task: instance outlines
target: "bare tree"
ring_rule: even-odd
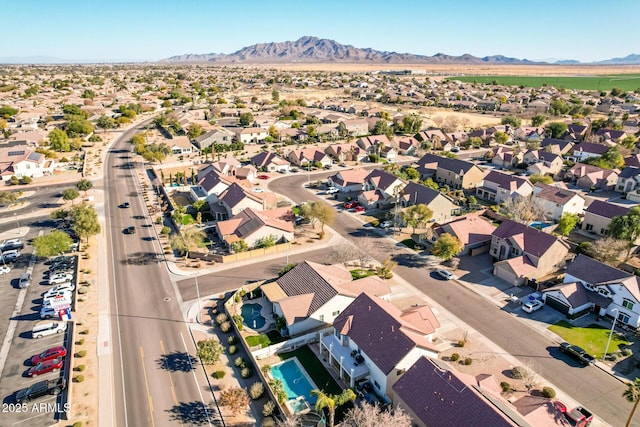
[[[624,256],[628,248],[628,242],[623,240],[615,239],[611,237],[605,237],[591,242],[585,252],[590,256],[604,263],[614,266],[619,265],[621,260]]]
[[[506,217],[514,221],[525,224],[528,224],[534,221],[546,219],[544,211],[536,201],[533,196],[521,197],[516,196],[512,198],[507,199],[506,203],[500,206],[500,213]]]
[[[275,425],[277,426],[275,427],[298,427],[299,425],[299,416],[295,415],[292,417],[288,417],[283,420],[277,420]]]
[[[334,247],[331,251],[328,257],[335,263],[340,263],[345,265],[349,262],[356,259],[358,256],[358,249],[350,242],[343,242]]]
[[[365,237],[353,242],[357,250],[356,255],[361,271],[363,270],[367,262],[373,259],[372,253],[377,244],[373,238],[369,237]]]
[[[378,405],[365,404],[355,406],[348,411],[341,425],[345,427],[377,427],[381,426],[388,427],[410,427],[412,423],[411,417],[399,407],[391,411],[382,411]]]

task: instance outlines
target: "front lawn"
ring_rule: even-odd
[[[311,349],[307,346],[302,347],[290,352],[277,354],[282,361],[296,356],[316,385],[320,389],[329,394],[339,394],[343,391],[333,379]]]
[[[610,328],[606,328],[596,324],[592,324],[587,327],[575,327],[566,321],[562,320],[551,326],[548,329],[555,333],[571,344],[576,345],[582,348],[589,354],[599,359],[603,357],[610,331]],[[608,353],[611,353],[619,349],[623,346],[628,345],[627,341],[614,332],[609,348]]]
[[[408,238],[403,240],[400,242],[409,248],[412,249],[416,251],[420,251],[425,250],[423,246],[417,243],[412,239]]]
[[[376,272],[372,270],[367,270],[353,269],[355,270],[350,270],[351,275],[353,280],[355,280],[366,277],[374,275]]]
[[[278,331],[271,330],[265,333],[258,335],[254,335],[246,337],[246,341],[248,346],[252,347],[260,345],[262,349],[271,345],[276,344],[285,340]]]

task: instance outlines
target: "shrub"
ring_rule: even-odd
[[[511,369],[511,374],[512,378],[517,379],[523,379],[526,373],[526,368],[525,368],[521,366],[518,366]]]
[[[227,321],[220,324],[220,330],[224,333],[228,333],[231,329],[231,322]]]
[[[467,357],[466,359],[465,357],[463,364],[468,366],[472,364],[472,358]]]
[[[235,323],[238,330],[241,331],[242,331],[243,327],[243,317],[240,315],[234,315],[233,318],[234,323]]]
[[[226,372],[222,370],[217,370],[219,371],[216,371],[212,374],[213,378],[218,379],[223,379],[226,374]]]
[[[228,320],[228,317],[226,313],[221,313],[216,316],[216,324],[217,322],[219,326],[220,325]]]
[[[511,387],[509,383],[507,382],[501,382],[500,385],[503,392],[509,392],[511,389]]]
[[[459,360],[460,359],[460,355],[458,353],[454,353],[450,356],[450,360],[454,362]]]
[[[227,339],[227,343],[231,345],[231,344],[235,344],[236,342],[237,341],[235,336],[229,336]]]
[[[86,329],[79,332],[79,334],[81,334],[85,335],[89,334],[89,329]]]
[[[88,291],[88,289],[84,288],[79,288],[77,292],[79,293],[77,294],[86,294]]]
[[[231,345],[228,350],[228,354],[232,355],[236,353],[237,353],[237,347],[235,345]]]
[[[83,426],[83,422],[81,421],[77,421],[79,422],[75,422],[72,426],[73,427],[81,427]]]
[[[252,375],[252,371],[250,368],[246,367],[244,367],[241,371],[241,377],[244,378],[250,378]]]
[[[555,390],[551,387],[550,387],[547,386],[543,388],[542,392],[544,396],[545,397],[551,399],[555,397],[556,395],[556,394]]]
[[[262,421],[262,427],[275,427],[276,425],[274,419],[271,417],[265,417]]]
[[[86,365],[80,365],[76,367],[75,366],[74,371],[81,372],[82,372],[86,369]]]
[[[630,356],[632,354],[632,350],[629,348],[625,348],[621,350],[622,355],[626,357],[626,356]]]
[[[244,366],[245,362],[243,358],[241,357],[237,357],[234,361],[234,365],[237,367],[239,367]]]
[[[82,350],[80,351],[76,353],[75,352],[75,357],[80,358],[85,357],[87,353],[86,350]]]
[[[614,362],[618,360],[618,354],[616,353],[612,353],[608,356],[610,360]]]
[[[85,339],[83,338],[82,338],[74,343],[77,345],[83,345],[85,343]]]
[[[264,391],[264,386],[262,382],[256,382],[251,385],[249,393],[251,399],[256,400],[260,398],[263,395]]]
[[[273,401],[269,401],[263,405],[262,414],[266,417],[271,415],[275,409],[275,404]]]
[[[463,347],[466,345],[466,341],[464,340],[460,340],[457,342],[457,346],[462,348]]]
[[[73,377],[73,381],[79,383],[84,381],[84,376],[82,375],[77,375]]]

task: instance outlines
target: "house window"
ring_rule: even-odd
[[[324,321],[324,315],[322,314],[320,315],[319,316],[319,321],[322,321],[320,322]]]
[[[593,225],[591,224],[586,224],[585,230],[588,231],[592,231],[593,229]]]
[[[492,252],[495,256],[497,253],[497,248],[493,248]]]
[[[341,335],[336,329],[334,332],[334,336],[338,339],[340,340],[341,339]]]
[[[396,371],[396,375],[398,376],[402,375],[405,371],[404,369],[399,369]]]
[[[628,324],[630,320],[630,316],[625,313],[621,312],[620,312],[618,316],[618,321],[624,323],[624,324]]]
[[[600,233],[600,234],[604,235],[606,234],[606,230],[605,228],[601,228]]]
[[[338,311],[334,311],[332,314],[333,318],[334,317],[340,314],[340,313],[339,309]]]
[[[379,391],[380,389],[380,384],[376,381],[374,379],[374,385]]]
[[[628,299],[624,299],[622,305],[625,308],[631,310],[633,310],[634,305],[633,301],[632,301]]]

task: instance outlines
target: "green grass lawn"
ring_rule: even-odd
[[[248,336],[246,339],[247,344],[251,347],[259,345],[263,348],[265,348],[273,344],[276,344],[285,340],[278,331],[272,330],[266,333],[255,336]]]
[[[491,83],[495,81],[500,85],[534,87],[550,86],[561,87],[569,89],[590,90],[601,90],[606,91],[617,88],[627,91],[633,91],[640,88],[640,75],[636,74],[630,74],[626,75],[577,76],[499,76],[495,75],[483,76],[458,76],[449,78],[449,80],[458,80],[464,82]]]
[[[609,334],[611,328],[607,328],[593,324],[586,327],[575,327],[566,321],[562,320],[551,326],[548,329],[555,333],[571,344],[576,345],[582,348],[589,354],[599,359],[603,357]],[[614,333],[608,350],[609,354],[623,346],[628,345],[628,342]]]
[[[425,250],[424,249],[424,248],[416,243],[413,239],[409,238],[403,240],[400,242],[409,248],[417,251]]]
[[[355,270],[350,270],[351,275],[354,281],[355,280],[374,275],[375,271],[370,270],[366,270],[362,271],[359,269],[353,269]]]
[[[318,387],[326,393],[333,394],[340,394],[342,390],[329,374],[313,352],[308,346],[304,346],[293,351],[279,354],[278,355],[281,360],[285,360],[296,356],[316,385]]]

